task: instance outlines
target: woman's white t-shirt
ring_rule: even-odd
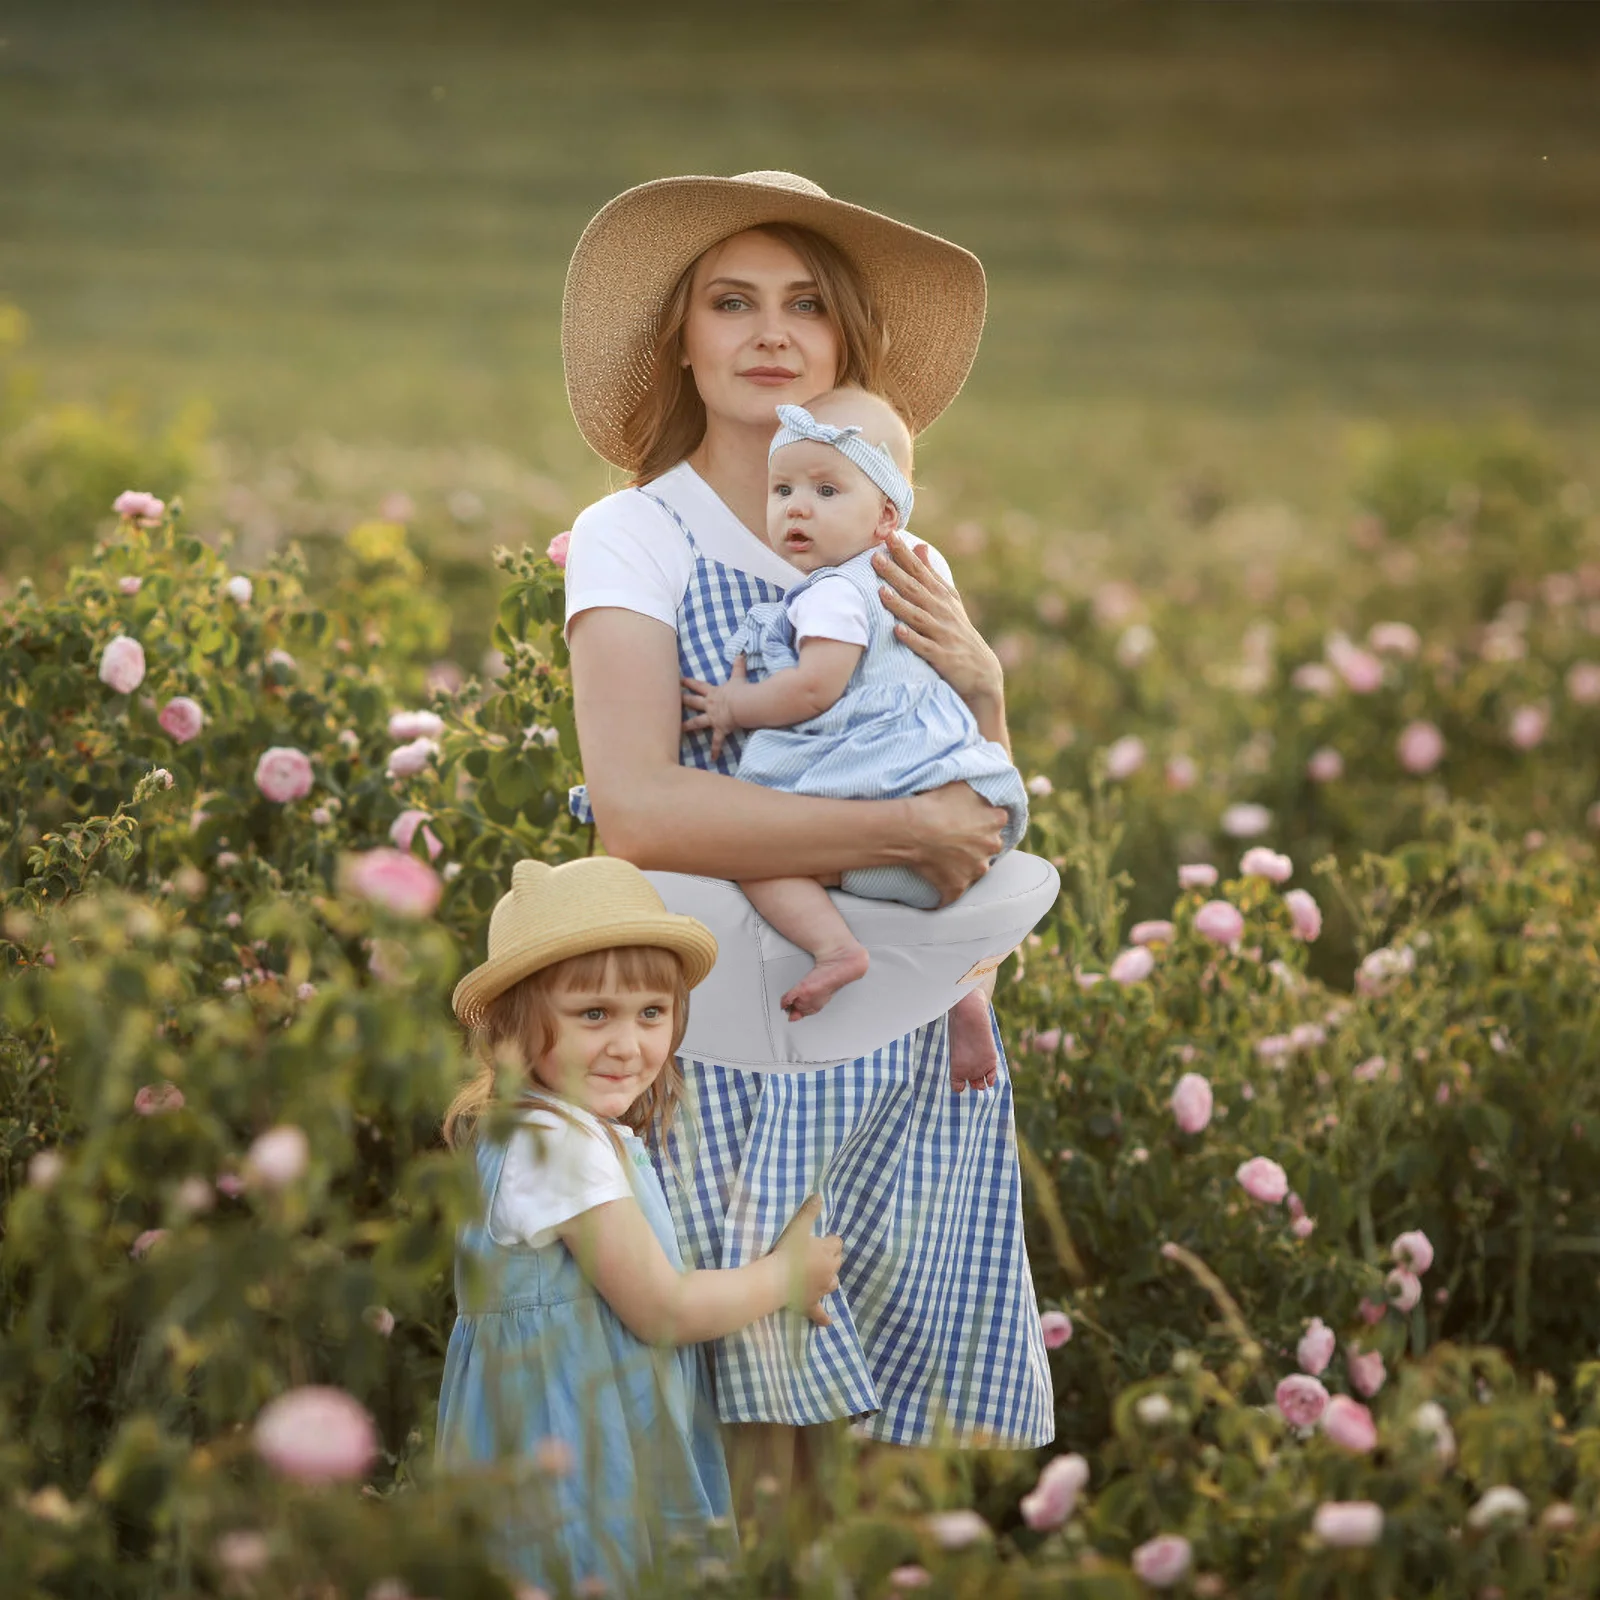
[[[616,1123],[608,1126],[578,1106],[569,1106],[564,1113],[532,1108],[518,1117],[520,1125],[511,1136],[489,1219],[489,1233],[495,1243],[535,1248],[554,1243],[561,1225],[599,1205],[634,1195],[623,1164],[609,1135],[612,1129],[626,1142],[637,1136]]]
[[[634,489],[621,490],[584,509],[572,527],[565,574],[566,625],[581,611],[611,606],[650,616],[676,630],[679,609],[693,574],[694,554],[677,523],[647,496],[654,495],[671,505],[690,529],[702,554],[736,570],[767,581],[782,593],[804,575],[776,554],[765,541],[745,527],[704,479],[685,462],[649,483],[647,494]],[[929,546],[930,565],[945,581],[954,584],[950,569],[942,555]],[[867,643],[863,627],[854,642]],[[813,586],[812,593],[832,586],[822,583]],[[819,636],[851,638],[829,632]]]

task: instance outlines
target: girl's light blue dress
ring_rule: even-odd
[[[706,1553],[709,1539],[725,1538],[732,1503],[716,1418],[705,1394],[700,1347],[648,1347],[632,1335],[585,1278],[564,1243],[524,1248],[493,1241],[488,1224],[506,1160],[508,1144],[480,1140],[475,1156],[483,1201],[482,1218],[461,1229],[455,1258],[458,1314],[449,1342],[440,1400],[436,1450],[438,1465],[447,1471],[499,1467],[498,1485],[510,1482],[499,1510],[500,1556],[510,1570],[534,1585],[555,1586],[596,1578],[623,1595],[641,1572]],[[681,1256],[663,1190],[641,1142],[621,1128],[629,1184],[670,1262],[681,1267]],[[568,1470],[550,1472],[551,1439],[570,1450]]]
[[[937,671],[894,635],[895,619],[880,599],[881,584],[867,551],[836,567],[821,568],[795,584],[782,599],[754,605],[723,649],[728,662],[743,653],[752,682],[797,665],[799,657],[789,606],[822,578],[843,577],[861,594],[869,621],[869,640],[841,697],[820,715],[792,726],[754,730],[745,738],[736,776],[766,787],[824,798],[885,799],[908,797],[954,781],[965,781],[985,799],[1009,813],[1001,849],[1014,848],[1027,828],[1028,806],[1022,780],[1004,747],[983,737],[970,710]],[[879,867],[843,873],[841,886],[846,892],[928,908],[938,906],[939,894],[925,879],[906,868]]]

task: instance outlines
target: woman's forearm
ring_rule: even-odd
[[[790,876],[823,876],[862,867],[914,862],[916,838],[911,800],[833,800],[788,794],[689,766],[656,766],[613,791],[591,780],[588,793],[605,849],[644,869],[682,872],[735,880]]]
[[[1011,748],[1002,687],[998,692],[985,691],[974,693],[966,702],[973,715],[984,738],[1001,745],[1009,755]]]

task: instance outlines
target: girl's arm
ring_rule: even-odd
[[[957,591],[942,579],[927,557],[927,545],[912,546],[905,539],[891,539],[873,555],[874,569],[885,585],[879,592],[885,606],[898,620],[897,637],[931,665],[968,705],[984,737],[1011,750],[1005,711],[1003,670],[996,655],[970,621]]]
[[[754,685],[748,681],[743,655],[735,659],[728,682],[712,685],[684,678],[683,703],[699,714],[682,724],[686,732],[710,727],[713,735],[712,758],[719,756],[727,734],[732,731],[791,726],[817,716],[834,705],[846,688],[865,647],[842,641],[813,636],[801,644],[797,667],[777,671]]]
[[[682,709],[677,637],[669,625],[625,608],[598,607],[578,613],[569,631],[577,726],[589,796],[606,850],[646,868],[740,880],[790,876],[822,877],[862,866],[907,864],[942,890],[946,904],[974,883],[1000,848],[1006,813],[984,802],[967,784],[954,784],[905,800],[845,801],[791,795],[679,764]]]
[[[803,1312],[823,1327],[831,1321],[819,1302],[837,1287],[843,1247],[838,1236],[817,1237],[810,1231],[821,1210],[821,1199],[814,1195],[800,1207],[769,1254],[739,1269],[679,1270],[667,1257],[636,1200],[620,1199],[589,1209],[562,1227],[560,1235],[590,1283],[634,1336],[651,1345],[685,1345],[721,1337],[785,1307]]]

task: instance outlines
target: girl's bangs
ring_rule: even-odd
[[[675,995],[684,985],[683,969],[677,956],[667,948],[652,946],[620,946],[567,958],[549,970],[550,987],[554,989],[597,987],[612,979],[626,989],[656,990]]]

